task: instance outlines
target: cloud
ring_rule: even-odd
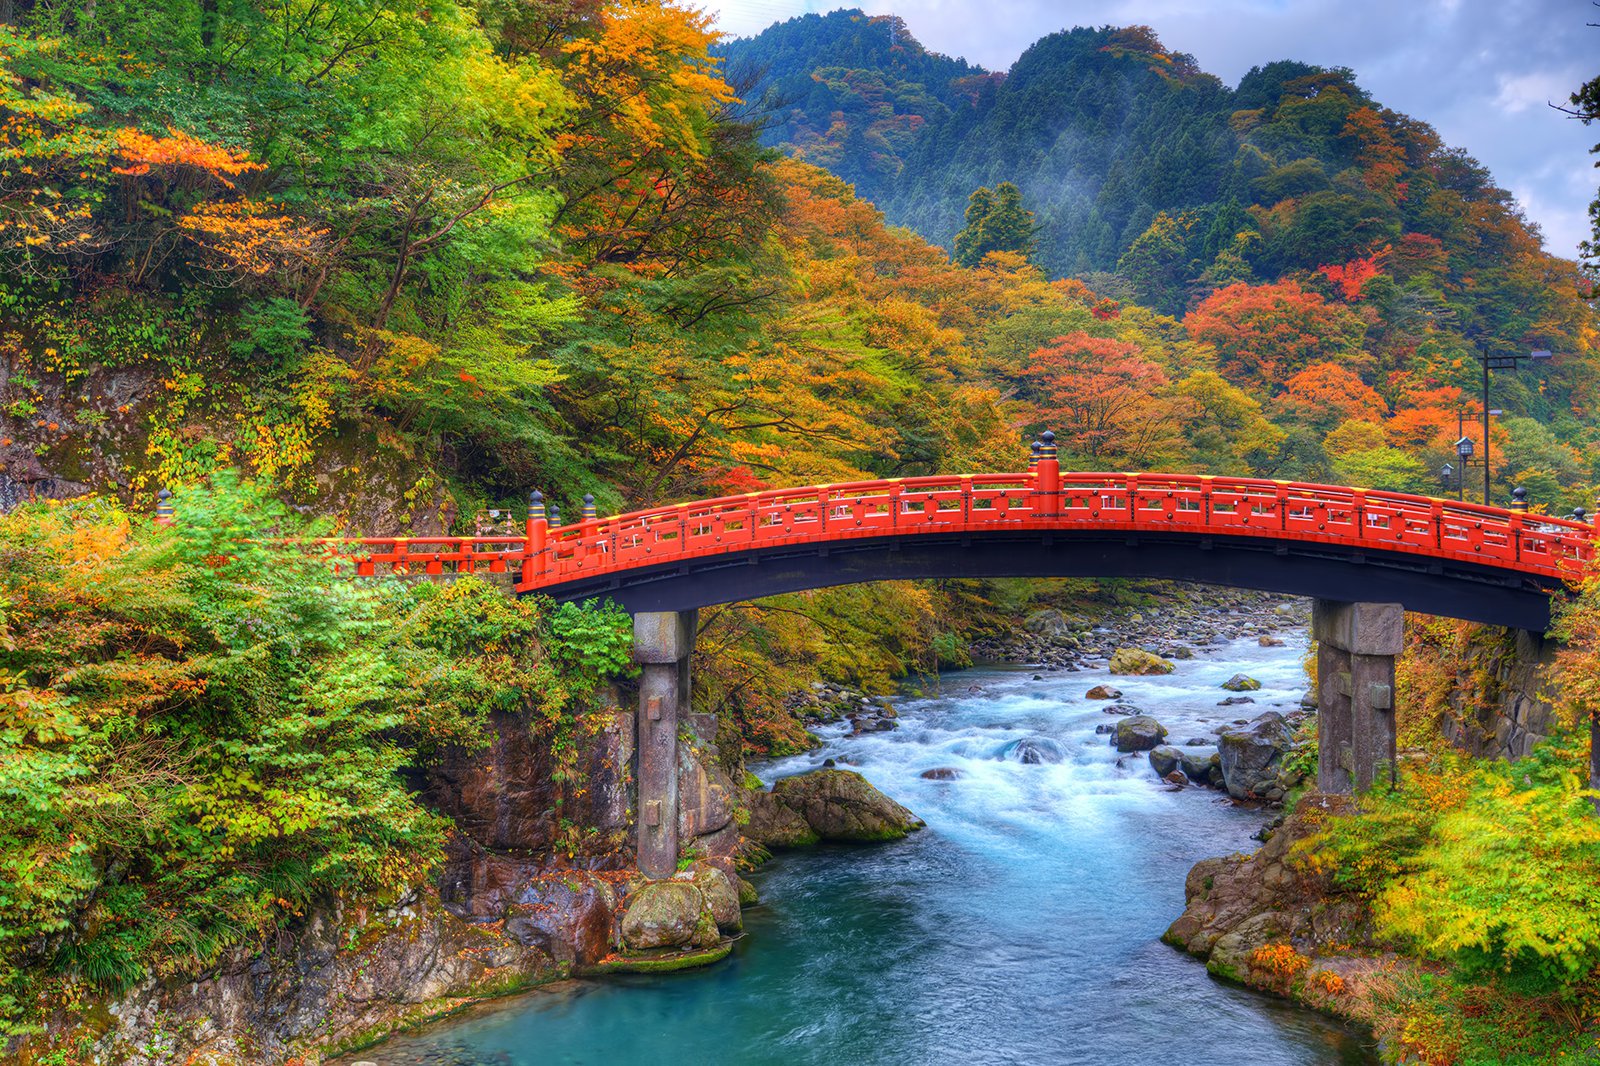
[[[889,0],[863,3],[864,10],[898,14],[927,48],[1004,70],[1037,38],[1074,25],[1148,24],[1171,48],[1193,54],[1203,68],[1233,84],[1253,66],[1284,58],[1354,69],[1360,82],[1380,103],[1433,125],[1448,143],[1465,149],[1489,168],[1501,184],[1517,192],[1529,216],[1540,223],[1550,251],[1569,256],[1588,234],[1587,205],[1596,188],[1588,150],[1600,136],[1546,105],[1561,102],[1585,80],[1600,74],[1595,57],[1600,31],[1586,26],[1597,14],[1586,0],[1207,0]],[[817,0],[705,0],[723,29],[738,36],[755,33],[774,21],[848,5]]]

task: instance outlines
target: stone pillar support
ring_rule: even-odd
[[[1404,613],[1400,604],[1338,602],[1318,599],[1313,604],[1313,637],[1318,643],[1317,657],[1318,689],[1319,790],[1329,793],[1345,793],[1369,789],[1378,779],[1395,780],[1396,732],[1394,709],[1395,657],[1403,649]]]
[[[637,716],[637,785],[638,867],[645,875],[656,878],[669,877],[676,871],[678,810],[677,735],[680,714],[688,714],[690,690],[690,661],[696,633],[696,611],[639,613],[634,616],[634,659],[641,667],[639,710]]]

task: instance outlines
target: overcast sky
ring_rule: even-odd
[[[1600,137],[1600,123],[1587,128],[1546,105],[1565,103],[1572,90],[1600,72],[1600,31],[1585,24],[1600,21],[1600,10],[1589,0],[896,0],[857,4],[811,0],[698,0],[730,35],[747,36],[792,15],[857,6],[872,14],[897,13],[926,48],[1005,70],[1032,41],[1072,25],[1150,24],[1169,48],[1194,55],[1201,67],[1234,85],[1250,67],[1281,58],[1351,68],[1378,102],[1434,125],[1448,145],[1463,147],[1487,167],[1542,228],[1549,251],[1573,257],[1577,242],[1588,235],[1587,208],[1600,178],[1587,151]]]

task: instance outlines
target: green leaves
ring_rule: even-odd
[[[440,855],[446,821],[417,803],[399,774],[450,744],[480,744],[490,711],[520,713],[557,753],[558,778],[575,779],[574,714],[604,676],[629,670],[631,631],[621,611],[565,606],[544,617],[538,606],[470,578],[439,585],[354,580],[308,537],[317,532],[259,487],[226,473],[176,493],[177,524],[159,528],[94,500],[26,509],[0,518],[0,603],[5,604],[0,656],[0,1033],[27,1023],[23,1004],[46,974],[116,990],[149,974],[193,973],[334,894],[366,895],[401,889],[425,875]]]

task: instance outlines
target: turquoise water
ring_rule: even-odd
[[[817,753],[757,768],[767,780],[814,767],[829,756],[849,763],[928,822],[928,828],[902,843],[862,848],[836,847],[782,856],[755,875],[764,905],[746,911],[747,935],[727,962],[701,972],[578,983],[504,1002],[468,1018],[371,1049],[359,1057],[386,1066],[733,1063],[838,1066],[872,1063],[1112,1064],[1220,1059],[1234,1066],[1320,1066],[1377,1062],[1357,1035],[1319,1016],[1209,978],[1201,964],[1159,943],[1158,936],[1182,910],[1184,874],[1202,857],[1252,848],[1263,814],[1235,809],[1211,790],[1168,791],[1141,756],[1118,756],[1093,727],[1114,720],[1081,696],[1101,675],[980,669],[948,676],[940,697],[902,701],[899,730],[855,738],[834,734]],[[1117,678],[1125,699],[1164,721],[1177,744],[1274,705],[1286,711],[1302,692],[1302,636],[1275,650],[1242,641],[1217,648],[1160,679]],[[1220,682],[1241,669],[1264,682],[1255,706],[1219,708]],[[1065,755],[1060,764],[1023,764],[1006,756],[1023,737],[1049,737]],[[918,775],[935,766],[961,770],[955,781],[930,781]]]

